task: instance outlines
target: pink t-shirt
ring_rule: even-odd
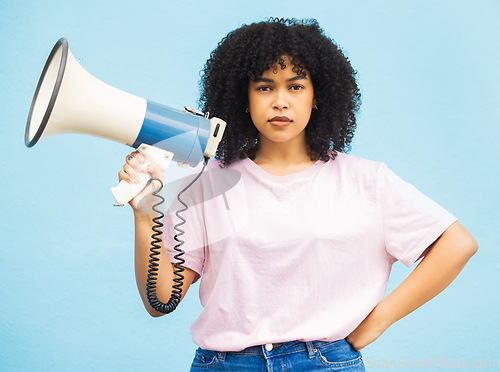
[[[398,260],[410,267],[456,218],[440,206],[394,174],[385,164],[339,153],[335,160],[326,162],[319,161],[304,171],[284,176],[271,175],[247,158],[221,170],[217,161],[210,162],[204,175],[183,197],[191,207],[181,215],[188,221],[182,226],[186,266],[201,275],[200,298],[203,309],[191,329],[194,342],[202,348],[221,351],[236,351],[255,345],[300,340],[338,340],[347,336],[383,298],[392,264]],[[170,259],[174,262],[172,248],[175,244],[173,225],[179,222],[174,213],[180,206],[175,201],[166,216],[163,238]]]

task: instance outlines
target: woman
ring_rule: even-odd
[[[213,52],[204,69],[201,103],[204,110],[225,120],[228,125],[217,154],[218,160],[208,163],[208,171],[186,195],[190,206],[185,216],[183,296],[192,282],[201,277],[200,299],[204,309],[192,327],[193,340],[199,345],[191,370],[272,370],[285,367],[297,371],[339,369],[364,371],[360,350],[375,340],[392,324],[434,297],[451,283],[478,248],[474,239],[452,215],[391,172],[384,164],[346,155],[355,130],[360,98],[353,68],[335,43],[323,33],[316,21],[272,20],[244,26],[228,34]],[[145,289],[152,222],[148,210],[137,208],[141,195],[129,202],[134,210],[136,234],[136,279],[145,307],[152,316],[161,316],[147,302]],[[175,217],[167,213],[163,237],[166,251],[161,254],[158,297],[164,301],[170,297],[173,279],[171,265]],[[162,174],[154,164],[147,166],[142,155],[135,153],[128,157],[120,178],[132,183],[138,172],[149,172],[162,180]],[[421,257],[421,262],[400,286],[383,299],[391,266],[397,259],[409,267]],[[213,197],[214,181],[226,186],[224,196]]]

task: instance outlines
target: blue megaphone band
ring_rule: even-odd
[[[174,154],[173,160],[180,163],[185,163],[193,167],[197,165],[202,159],[208,140],[210,132],[210,120],[203,117],[192,114],[165,106],[149,101],[147,101],[147,108],[143,123],[137,138],[132,146],[135,148],[139,147],[143,143],[161,148]]]

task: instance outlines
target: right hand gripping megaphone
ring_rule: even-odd
[[[62,37],[54,46],[46,62],[38,82],[31,105],[25,132],[25,143],[28,148],[34,146],[40,139],[64,133],[82,133],[110,139],[133,147],[144,154],[150,161],[156,162],[164,173],[172,159],[180,165],[195,166],[205,158],[210,158],[214,156],[225,129],[226,123],[218,118],[209,119],[208,116],[196,110],[187,108],[183,111],[164,106],[120,90],[99,80],[86,71],[73,56],[69,50],[68,41]],[[117,205],[124,205],[145,187],[150,178],[150,174],[141,174],[141,182],[137,184],[130,184],[124,181],[111,189]]]

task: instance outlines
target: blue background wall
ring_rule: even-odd
[[[392,361],[409,368],[430,362],[435,368],[492,360],[498,359],[499,307],[498,285],[500,280],[498,196],[499,172],[499,38],[498,22],[500,6],[498,1],[295,1],[156,1],[132,2],[121,0],[98,2],[89,0],[55,1],[0,0],[0,105],[3,158],[1,162],[0,347],[0,371],[135,371],[158,368],[167,371],[185,371],[190,362],[195,348],[188,328],[200,309],[195,287],[174,314],[158,319],[150,318],[143,308],[136,289],[133,268],[133,228],[131,210],[114,208],[109,188],[117,183],[117,173],[130,149],[122,145],[89,136],[66,135],[47,139],[28,151],[23,142],[25,122],[36,83],[51,47],[62,35],[68,39],[73,54],[89,72],[111,85],[146,98],[178,108],[197,105],[199,72],[209,54],[227,32],[243,24],[271,17],[316,17],[328,35],[334,38],[345,50],[358,72],[364,100],[352,154],[386,162],[394,171],[454,213],[476,238],[481,248],[458,279],[442,294],[393,326],[373,344],[364,349],[365,363],[374,369]],[[401,264],[395,264],[388,290],[394,288],[410,272]],[[183,174],[177,167],[170,168],[168,177],[175,179]]]

